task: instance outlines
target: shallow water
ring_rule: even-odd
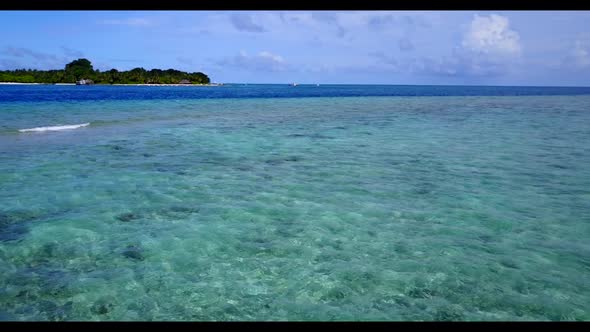
[[[590,216],[590,95],[554,96],[420,96],[265,98],[82,100],[0,100],[0,319],[13,320],[590,320]],[[91,122],[89,127],[57,132],[19,133],[17,129]]]

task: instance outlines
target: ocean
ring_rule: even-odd
[[[590,88],[441,86],[285,85],[230,84],[213,87],[188,87],[0,85],[0,320],[133,321],[256,321],[401,321],[590,320]]]

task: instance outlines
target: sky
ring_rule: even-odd
[[[98,70],[145,68],[176,69],[207,74],[213,82],[229,83],[370,84],[585,86],[590,86],[590,11],[0,11],[0,70],[23,68],[42,69],[63,69],[66,63],[79,58],[88,58]]]

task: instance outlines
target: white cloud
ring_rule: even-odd
[[[216,62],[219,65],[224,66],[228,66],[241,69],[253,71],[269,71],[273,72],[284,71],[288,69],[288,65],[283,57],[267,51],[262,51],[255,55],[248,55],[248,53],[244,51],[240,51],[239,55],[222,59]]]
[[[517,56],[521,54],[522,48],[520,44],[520,37],[518,33],[510,29],[508,18],[503,16],[493,14],[489,16],[482,16],[476,15],[472,21],[469,30],[464,37],[462,45],[465,49],[476,53],[480,53],[492,55],[509,56]]]
[[[191,65],[193,64],[193,60],[191,58],[179,56],[176,58],[178,62],[187,65]]]
[[[266,32],[265,28],[261,25],[255,23],[252,18],[249,14],[241,13],[237,13],[230,16],[230,20],[232,24],[236,29],[240,31],[255,32]]]
[[[128,19],[112,20],[103,20],[99,22],[100,24],[111,25],[117,25],[138,26],[147,26],[152,25],[151,21],[145,18],[126,18]]]
[[[413,75],[464,78],[491,78],[503,76],[511,73],[520,68],[517,64],[522,62],[522,50],[519,33],[511,29],[509,19],[503,16],[493,14],[488,16],[475,15],[472,19],[460,42],[453,47],[449,54],[417,55],[413,56],[403,55],[404,51],[410,51],[414,49],[414,41],[407,36],[403,36],[398,42],[399,49],[403,52],[398,54],[396,58],[392,55],[371,53],[384,68]],[[407,18],[408,24],[413,21]]]
[[[398,44],[400,51],[410,51],[414,49],[414,46],[412,42],[409,38],[405,37],[402,37],[398,42]]]
[[[572,62],[576,67],[583,68],[590,67],[590,54],[587,48],[585,48],[583,44],[580,40],[576,40],[575,46],[570,55]]]
[[[0,55],[15,58],[24,59],[27,63],[26,67],[34,69],[48,68],[53,69],[61,69],[68,62],[72,60],[70,59],[59,55],[40,52],[26,48],[9,46],[2,49],[0,49]],[[21,62],[8,59],[4,59],[4,67],[6,67],[20,63]]]
[[[275,55],[267,51],[263,51],[258,54],[258,55],[260,58],[267,59],[271,62],[279,64],[281,64],[285,62],[283,58],[279,55]]]
[[[383,36],[388,36],[394,38],[399,38],[419,28],[430,27],[431,15],[419,12],[377,11],[287,11],[283,12],[255,12],[249,13],[251,21],[264,28],[266,32],[281,39],[297,40],[314,38],[318,38],[333,45],[349,45],[350,38],[355,38],[354,41],[378,40],[382,41]],[[333,36],[340,37],[335,40]]]
[[[12,59],[8,59],[0,58],[0,69],[3,70],[12,70],[30,67],[29,65],[25,65],[20,61]]]
[[[85,55],[80,51],[76,50],[63,46],[61,46],[61,48],[65,56],[70,57],[81,58]]]
[[[40,52],[35,51],[30,49],[18,47],[5,47],[0,53],[5,55],[22,58],[25,57],[30,57],[37,60],[58,60],[57,55]]]
[[[388,67],[391,67],[399,70],[399,60],[397,59],[393,56],[388,55],[383,52],[379,51],[375,52],[370,52],[368,55],[377,59],[377,63],[380,63]]]
[[[464,78],[485,77],[491,78],[504,75],[509,72],[514,62],[508,61],[501,61],[494,58],[483,56],[475,56],[457,46],[449,55],[433,56],[406,56],[400,53],[397,57],[380,52],[373,52],[368,54],[377,60],[376,65],[380,65],[383,70],[391,70],[398,73],[423,76],[448,77]]]

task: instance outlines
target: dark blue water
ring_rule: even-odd
[[[169,86],[158,87],[148,86],[67,86],[43,85],[14,85],[0,86],[0,102],[46,101],[122,100],[188,99],[248,98],[289,98],[312,97],[354,97],[377,96],[526,96],[567,95],[590,95],[590,87],[517,87],[495,86],[427,86],[393,85],[302,85],[295,86],[272,84],[230,84],[222,86],[189,86],[185,87]]]

